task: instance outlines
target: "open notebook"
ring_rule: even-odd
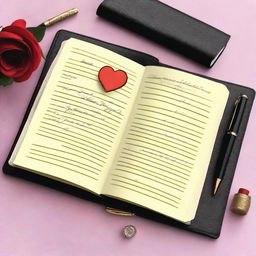
[[[47,56],[44,68],[9,155],[3,167],[4,172],[99,203],[128,211],[153,220],[215,238],[219,237],[228,197],[255,93],[252,89],[224,81],[189,73],[160,63],[158,59],[150,55],[65,30],[61,30],[57,33]],[[234,109],[234,103],[241,94],[245,94],[249,97],[238,135],[227,168],[227,172],[216,196],[212,196],[214,176],[223,136],[226,132]],[[105,93],[98,82],[97,73],[100,67],[109,63],[113,68],[127,71],[129,79],[128,84],[116,91]],[[91,44],[69,40],[71,38],[79,39]],[[77,48],[70,52],[70,43]]]
[[[118,54],[99,46],[76,39],[65,40],[44,81],[32,110],[9,162],[13,166],[28,170],[90,191],[95,194],[108,196],[147,208],[182,222],[189,222],[194,218],[205,179],[219,125],[225,108],[229,93],[225,85],[170,68],[154,66],[143,66]],[[128,83],[116,91],[105,93],[97,78],[98,71],[105,65],[124,70],[128,75]]]

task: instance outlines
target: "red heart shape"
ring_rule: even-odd
[[[99,81],[100,81],[103,87],[106,92],[112,91],[117,89],[120,88],[125,85],[128,79],[126,72],[125,72],[121,70],[113,71],[115,70],[111,67],[109,66],[105,66],[101,68],[98,74]]]

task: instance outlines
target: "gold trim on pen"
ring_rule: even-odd
[[[234,136],[237,136],[238,134],[232,131],[230,131],[228,132],[226,133]]]
[[[216,180],[214,191],[214,195],[215,195],[221,182],[221,180],[222,179],[218,178]]]

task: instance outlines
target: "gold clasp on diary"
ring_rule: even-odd
[[[135,214],[133,213],[124,211],[117,209],[109,207],[105,207],[107,208],[105,209],[107,213],[108,213],[120,216],[134,216]]]

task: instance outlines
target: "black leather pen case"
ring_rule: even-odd
[[[212,67],[225,48],[230,37],[231,36],[205,23],[173,8],[157,0],[104,0],[97,10],[97,15],[138,33],[186,56],[208,67]]]

